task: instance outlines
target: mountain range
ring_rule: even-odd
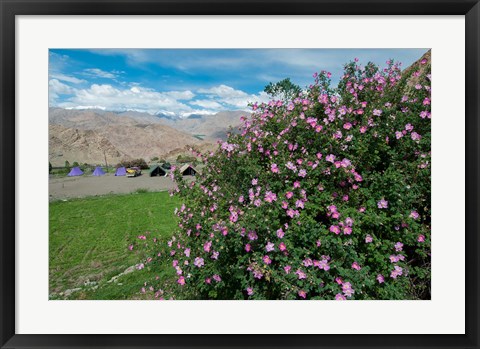
[[[151,158],[157,157],[161,159],[174,160],[180,155],[190,154],[187,149],[192,145],[203,151],[215,149],[217,140],[225,140],[227,132],[230,127],[237,128],[240,123],[240,116],[249,114],[242,111],[224,111],[211,115],[192,115],[183,119],[163,114],[155,115],[135,111],[115,112],[93,109],[79,110],[56,108],[49,108],[49,160],[53,166],[63,166],[66,160],[72,162],[95,164],[104,164],[106,159],[108,164],[115,164],[123,160],[142,158],[148,162]]]

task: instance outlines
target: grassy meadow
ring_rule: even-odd
[[[175,207],[179,206],[178,199],[169,196],[168,192],[158,192],[138,191],[127,195],[113,195],[51,202],[49,209],[49,287],[50,299],[133,299],[141,298],[140,289],[145,281],[157,276],[166,280],[175,273],[163,263],[152,268],[147,268],[117,277],[116,282],[108,282],[114,277],[140,262],[141,256],[128,250],[128,244],[147,231],[159,238],[169,238],[176,226]],[[75,288],[75,292],[64,292]]]

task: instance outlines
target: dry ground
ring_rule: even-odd
[[[112,174],[106,174],[105,176],[97,177],[89,175],[85,175],[76,177],[49,178],[49,195],[50,201],[62,199],[78,198],[98,195],[96,196],[111,194],[124,194],[134,192],[141,189],[145,189],[149,191],[162,191],[174,188],[174,182],[168,177],[149,177],[148,173],[134,178],[128,178],[124,176],[117,177]]]

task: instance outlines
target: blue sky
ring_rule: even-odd
[[[269,82],[276,82],[288,77],[295,83],[304,88],[313,82],[312,74],[324,70],[332,72],[332,82],[337,83],[342,73],[343,65],[357,57],[363,65],[371,61],[383,67],[389,58],[403,63],[404,69],[419,58],[428,49],[87,49],[51,49],[49,53],[49,106],[83,109],[88,108],[97,108],[116,111],[135,110],[153,114],[160,113],[181,116],[187,116],[191,114],[212,114],[222,110],[247,110],[248,102],[267,101],[269,97],[262,91]]]

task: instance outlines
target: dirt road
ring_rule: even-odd
[[[90,196],[112,194],[124,194],[134,192],[140,189],[146,189],[150,191],[159,191],[172,189],[175,185],[173,181],[168,177],[149,177],[148,174],[133,178],[128,178],[124,176],[117,177],[112,174],[107,174],[100,177],[86,175],[75,177],[49,178],[49,196],[51,201],[61,199],[76,198]]]

